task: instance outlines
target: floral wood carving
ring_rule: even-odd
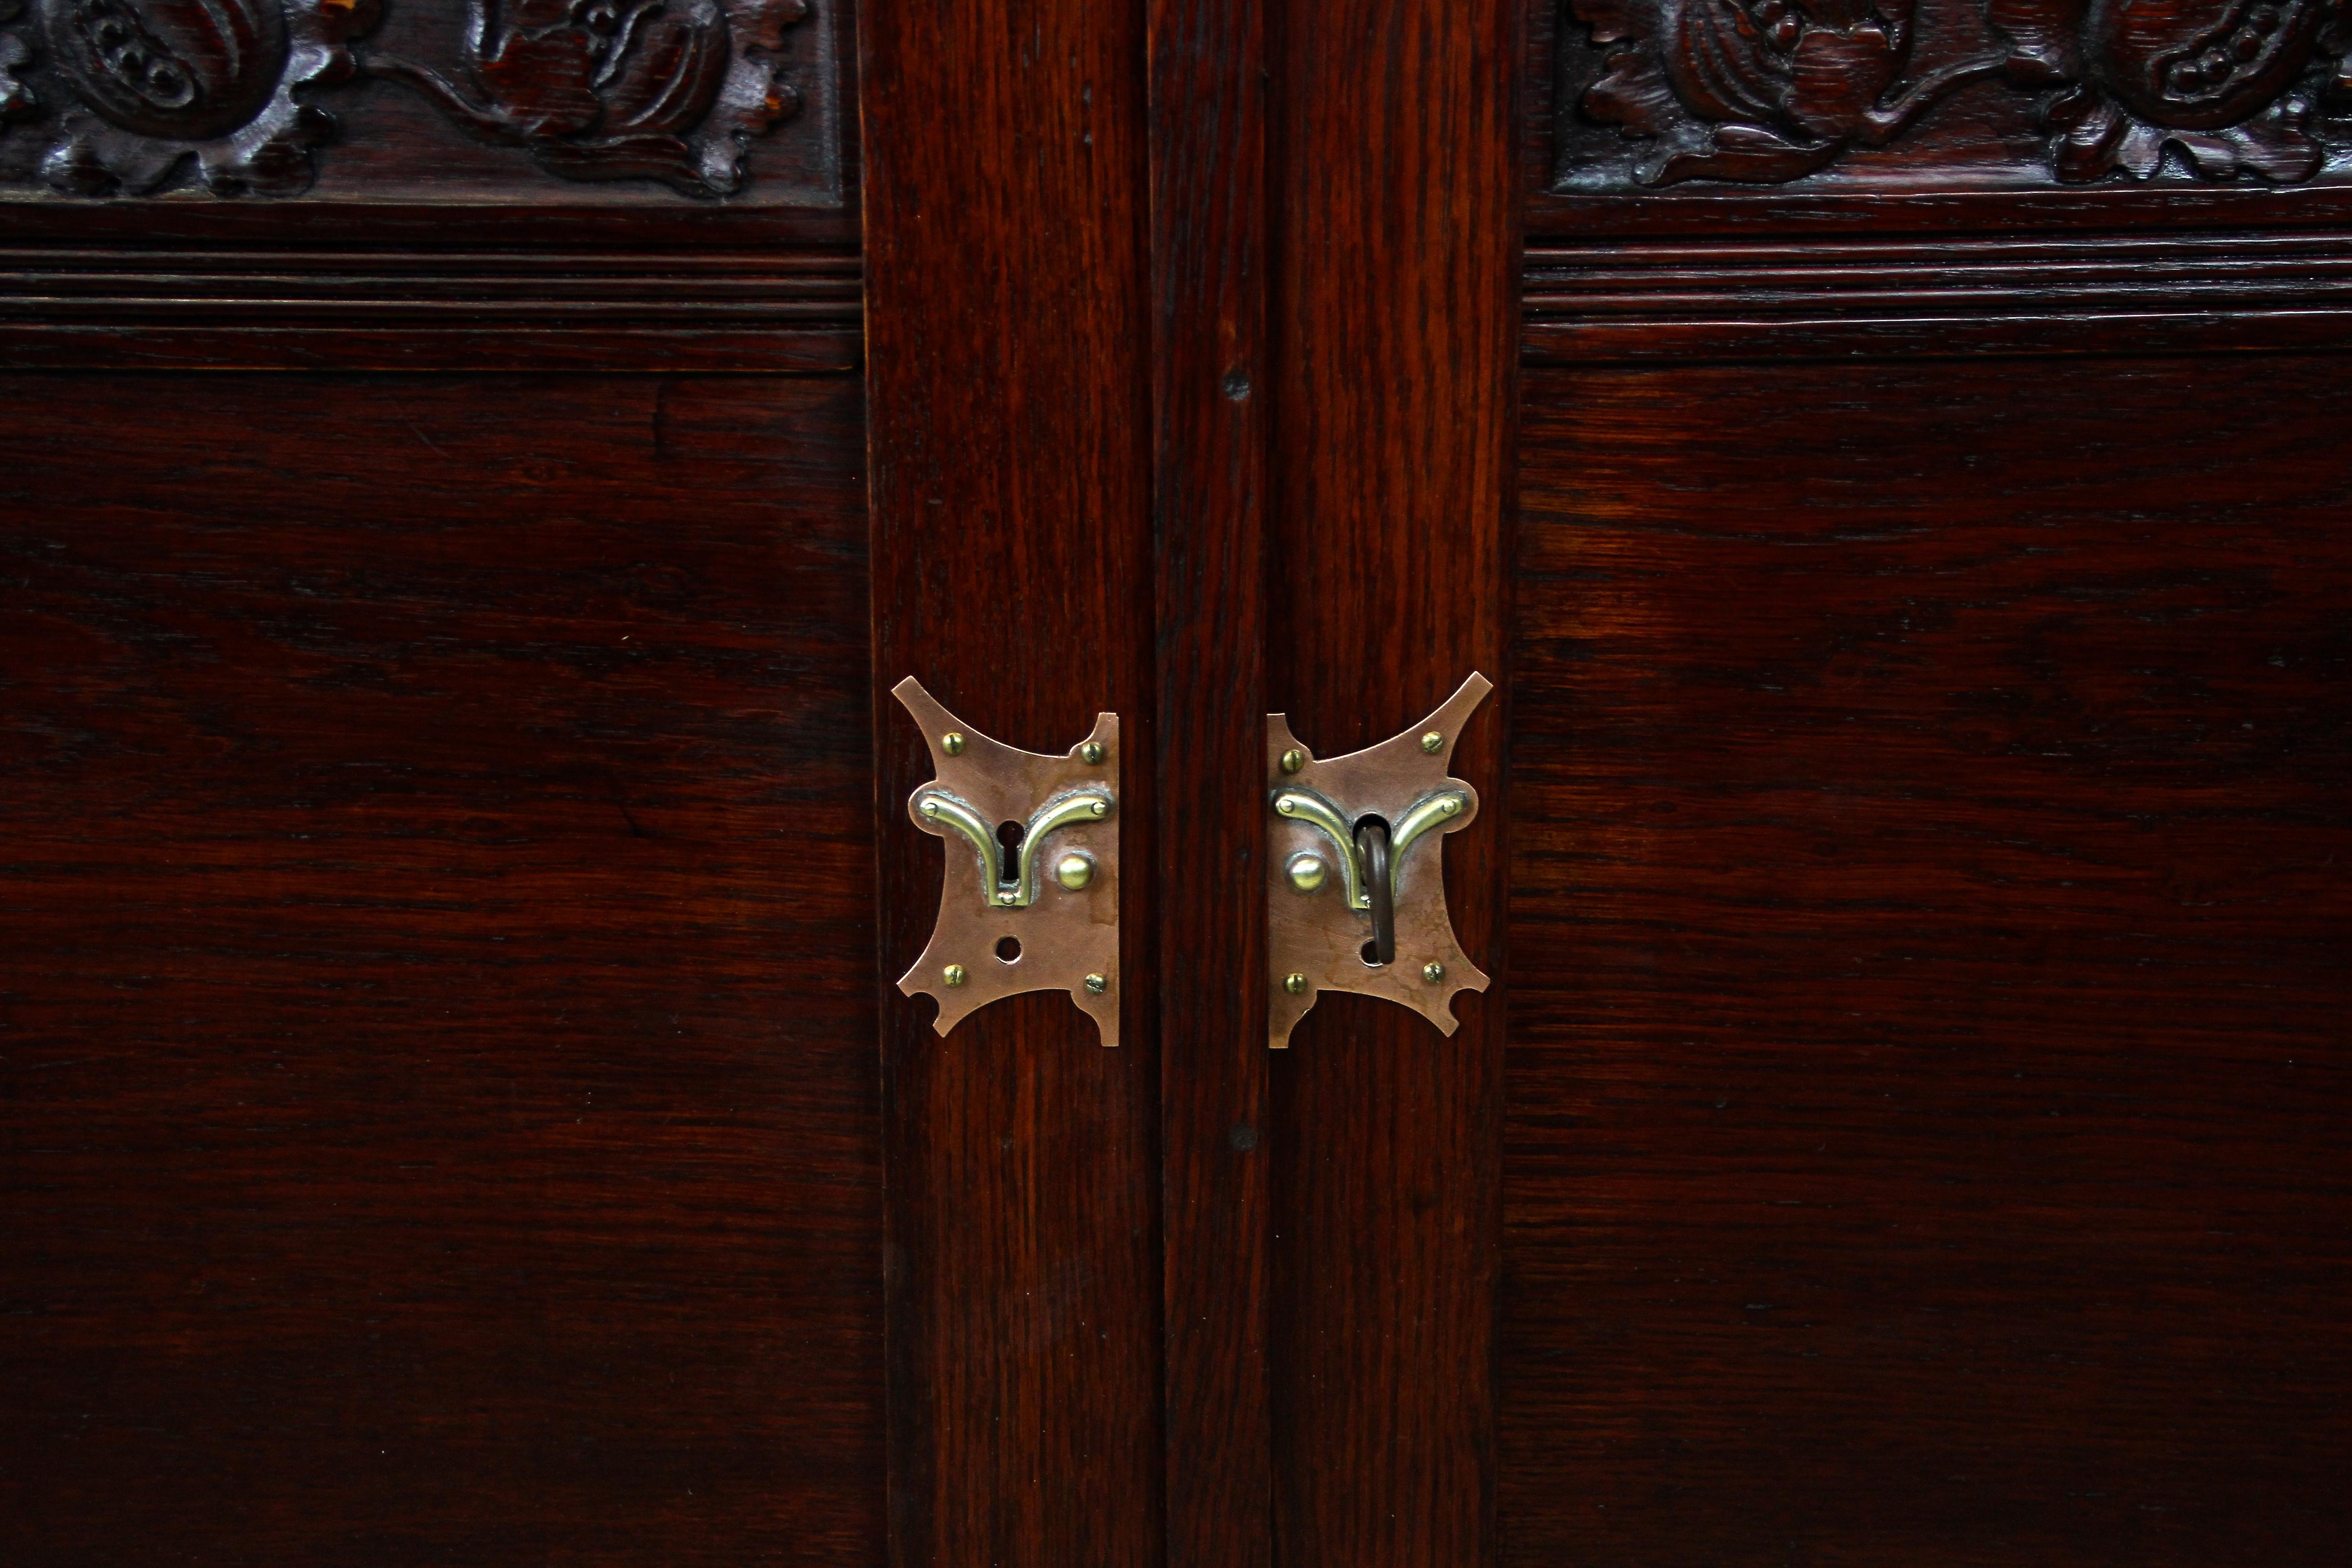
[[[40,112],[39,98],[15,73],[30,59],[30,50],[22,39],[12,34],[0,33],[0,129],[22,120],[33,118]],[[21,16],[21,0],[0,0],[0,25],[16,20]]]
[[[693,197],[726,196],[743,189],[751,142],[812,107],[807,132],[761,163],[777,180],[772,197],[829,205],[837,201],[837,146],[832,132],[834,48],[829,16],[812,18],[811,0],[0,0],[0,185],[33,185],[80,196],[152,195],[194,184],[220,195],[290,196],[312,189],[322,148],[341,135],[338,114],[378,140],[345,196],[393,184],[395,200],[434,199],[401,178],[410,159],[426,180],[443,167],[434,140],[458,135],[529,153],[513,166],[521,180],[656,180]],[[357,114],[369,97],[415,92],[439,113]],[[475,191],[499,176],[472,172]]]
[[[2342,0],[1958,0],[1939,22],[1969,10],[1982,46],[1929,68],[1914,68],[1926,0],[1571,0],[1603,58],[1599,79],[1580,94],[1580,112],[1655,146],[1633,171],[1637,183],[1657,186],[1696,178],[1779,184],[1819,171],[1856,149],[1886,146],[1956,90],[1986,80],[2031,96],[2051,175],[2067,184],[2156,174],[2170,151],[2195,177],[2299,183],[2319,174],[2329,150],[2318,135],[2331,106],[2352,96],[2352,32]]]
[[[386,57],[369,59],[370,74],[416,89],[461,128],[484,141],[526,148],[543,170],[573,180],[658,179],[690,195],[726,195],[741,186],[748,142],[801,112],[801,94],[780,77],[787,30],[810,15],[806,0],[469,0],[463,87],[425,68]]]
[[[354,68],[348,45],[377,22],[377,0],[35,0],[29,16],[20,0],[0,0],[0,24],[27,22],[23,31],[0,34],[0,123],[46,120],[48,140],[38,163],[40,177],[56,189],[73,195],[141,194],[161,186],[192,162],[200,183],[215,194],[292,195],[308,188],[315,176],[313,152],[334,133],[334,122],[321,109],[296,100],[300,90],[348,79]],[[41,67],[37,83],[26,69]]]

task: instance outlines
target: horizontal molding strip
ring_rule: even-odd
[[[2292,232],[2263,234],[2126,235],[1858,241],[1648,241],[1530,246],[1526,259],[1522,351],[1530,363],[1701,357],[1841,357],[1853,353],[2222,352],[2318,346],[2352,339],[2352,234]]]
[[[0,246],[0,368],[106,368],[682,369],[775,373],[854,369],[862,333],[862,271],[856,253],[370,249],[365,251],[85,248]]]

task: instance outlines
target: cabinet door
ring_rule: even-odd
[[[1134,596],[1117,552],[1071,574],[1099,595],[1083,624],[1009,587],[927,599],[943,562],[1022,560],[1064,545],[1035,514],[960,505],[945,529],[904,477],[906,384],[868,419],[851,9],[828,1],[621,7],[125,3],[0,11],[1,414],[12,456],[0,480],[0,1558],[11,1563],[884,1563],[1148,1559],[1158,1475],[1150,1035],[1108,1052],[1066,1002],[1013,1001],[944,1043],[894,985],[937,905],[942,852],[906,821],[920,740],[886,689],[910,674],[1007,742],[1056,752],[1134,700],[1135,654],[1106,634]],[[1032,643],[958,643],[965,608]]]
[[[2291,88],[2338,46],[2298,33],[2272,75],[2219,58],[2142,91],[2181,37],[2237,26],[2222,5],[2153,26],[1932,4],[1853,24],[1801,5],[1538,5],[1516,59],[1521,164],[1488,109],[1503,20],[1459,6],[1382,28],[1362,8],[1302,0],[1282,15],[1271,274],[1277,300],[1266,700],[1322,757],[1414,725],[1475,666],[1502,685],[1455,753],[1484,809],[1444,850],[1456,930],[1496,980],[1448,1038],[1393,1005],[1324,995],[1270,1068],[1269,1347],[1274,1531],[1286,1563],[2336,1563],[2345,1554],[2352,1338],[2333,1305],[2345,1285],[2352,797],[2352,495],[2345,476],[2342,146]]]
[[[141,5],[0,23],[24,86],[5,142],[0,403],[13,456],[1,478],[1,790],[0,1019],[5,1261],[0,1264],[0,1555],[14,1563],[880,1563],[885,1552],[884,1141],[877,1100],[869,583],[855,230],[843,212],[841,19],[814,11],[781,34],[773,79],[800,112],[740,146],[740,81],[687,106],[663,148],[528,127],[593,29],[558,20],[541,52],[490,74],[457,5],[333,10],[263,0],[205,9]],[[713,11],[605,44],[600,113],[617,116],[652,51],[742,57],[740,18]]]

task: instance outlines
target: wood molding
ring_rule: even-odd
[[[592,249],[514,251],[429,249],[257,250],[34,247],[0,247],[0,366],[10,368],[329,369],[636,369],[782,372],[844,371],[858,363],[862,284],[858,257],[846,250],[674,253]]]
[[[2352,234],[2277,232],[1818,240],[1773,244],[1656,240],[1531,248],[1525,270],[1523,354],[1530,363],[1611,360],[1972,353],[2119,353],[2263,351],[2311,347],[2352,341]]]

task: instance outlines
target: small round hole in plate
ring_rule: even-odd
[[[1008,963],[1018,961],[1022,953],[1022,946],[1018,938],[1009,935],[1001,939],[995,945],[995,952],[1000,961]]]
[[[1377,947],[1375,942],[1368,940],[1362,944],[1360,954],[1363,963],[1369,967],[1381,967],[1377,952]]]

